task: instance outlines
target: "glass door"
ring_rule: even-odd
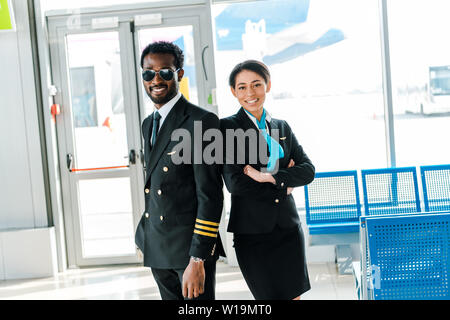
[[[130,30],[126,23],[120,23],[114,28],[103,30],[94,30],[88,26],[74,30],[67,28],[55,28],[52,58],[54,80],[60,90],[54,100],[61,105],[61,114],[57,116],[58,146],[60,153],[60,164],[69,265],[78,266],[139,262],[134,241],[134,232],[142,207],[143,200],[138,188],[143,182],[140,155],[140,146],[138,103],[136,98],[125,84],[134,80],[134,74],[128,73],[126,65],[131,54],[127,52],[126,37]]]
[[[142,9],[118,7],[106,8],[104,14],[96,9],[96,13],[81,12],[73,25],[73,17],[53,12],[48,18],[53,81],[58,89],[55,100],[61,107],[61,114],[56,117],[57,134],[66,239],[69,266],[86,266],[141,262],[134,241],[135,229],[144,210],[144,173],[142,153],[143,143],[141,132],[141,123],[154,109],[142,86],[140,62],[140,54],[148,43],[159,40],[173,41],[185,52],[185,76],[179,87],[184,96],[193,103],[217,112],[217,108],[213,103],[215,81],[212,57],[212,35],[201,30],[200,26],[208,21],[208,6],[196,4],[188,7],[152,8]],[[158,23],[147,18],[156,16]]]

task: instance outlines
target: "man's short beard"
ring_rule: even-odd
[[[147,94],[154,104],[158,104],[161,105],[165,104],[175,97],[178,91],[178,85],[174,86],[171,91],[169,91],[167,95],[163,97],[157,98],[153,97],[148,91]]]

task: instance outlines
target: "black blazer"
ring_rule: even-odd
[[[299,143],[286,121],[274,119],[269,123],[270,133],[273,137],[273,129],[279,129],[279,142],[284,150],[284,157],[279,160],[279,168],[277,173],[273,175],[277,184],[267,183],[258,183],[243,173],[243,169],[248,163],[258,170],[266,166],[259,161],[255,164],[250,163],[249,146],[250,141],[246,138],[245,149],[245,163],[237,164],[238,151],[231,155],[226,153],[230,151],[230,143],[234,144],[233,150],[239,150],[237,146],[237,139],[227,135],[226,129],[241,129],[245,131],[251,128],[259,130],[241,107],[237,114],[220,120],[221,131],[225,138],[225,159],[223,167],[223,177],[227,188],[231,195],[231,207],[228,231],[241,234],[254,234],[271,232],[276,225],[285,228],[293,227],[300,224],[297,208],[292,194],[287,195],[287,187],[297,187],[306,185],[313,181],[315,173],[315,168]],[[294,160],[295,166],[287,169],[290,159]],[[265,147],[267,153],[267,143],[257,144]],[[263,136],[259,133],[259,139],[265,141]],[[234,164],[226,163],[234,160]]]
[[[145,146],[146,181],[145,186],[145,211],[136,230],[136,243],[143,253],[145,266],[168,269],[185,268],[189,261],[190,255],[205,259],[212,256],[214,252],[225,255],[219,236],[218,227],[221,217],[223,205],[223,185],[219,165],[194,164],[193,160],[194,156],[194,121],[201,121],[203,131],[212,128],[219,129],[219,120],[216,115],[190,103],[182,96],[169,113],[159,131],[155,145],[151,148],[150,143],[153,121],[153,113],[143,121],[142,130]],[[179,128],[187,130],[191,136],[191,162],[177,165],[170,158],[178,152],[175,147],[182,141],[171,141],[172,132]]]

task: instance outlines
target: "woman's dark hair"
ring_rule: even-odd
[[[236,83],[236,76],[241,72],[244,70],[252,71],[256,73],[261,76],[264,80],[266,84],[267,84],[270,79],[270,73],[267,66],[261,62],[256,60],[247,60],[245,61],[240,63],[235,66],[231,72],[229,78],[229,85],[234,88]]]
[[[144,58],[149,54],[154,54],[152,53],[161,54],[171,54],[175,57],[174,64],[177,70],[183,68],[184,62],[184,55],[181,49],[177,45],[170,42],[162,41],[157,41],[159,42],[150,43],[143,51],[141,55],[141,69],[143,66]]]

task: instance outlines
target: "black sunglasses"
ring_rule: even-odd
[[[157,72],[153,70],[146,70],[142,72],[142,74],[143,80],[148,82],[153,80],[155,78],[156,74],[160,74],[159,75],[163,80],[168,81],[172,80],[174,76],[174,73],[179,71],[180,69],[173,71],[170,69],[162,69]]]

